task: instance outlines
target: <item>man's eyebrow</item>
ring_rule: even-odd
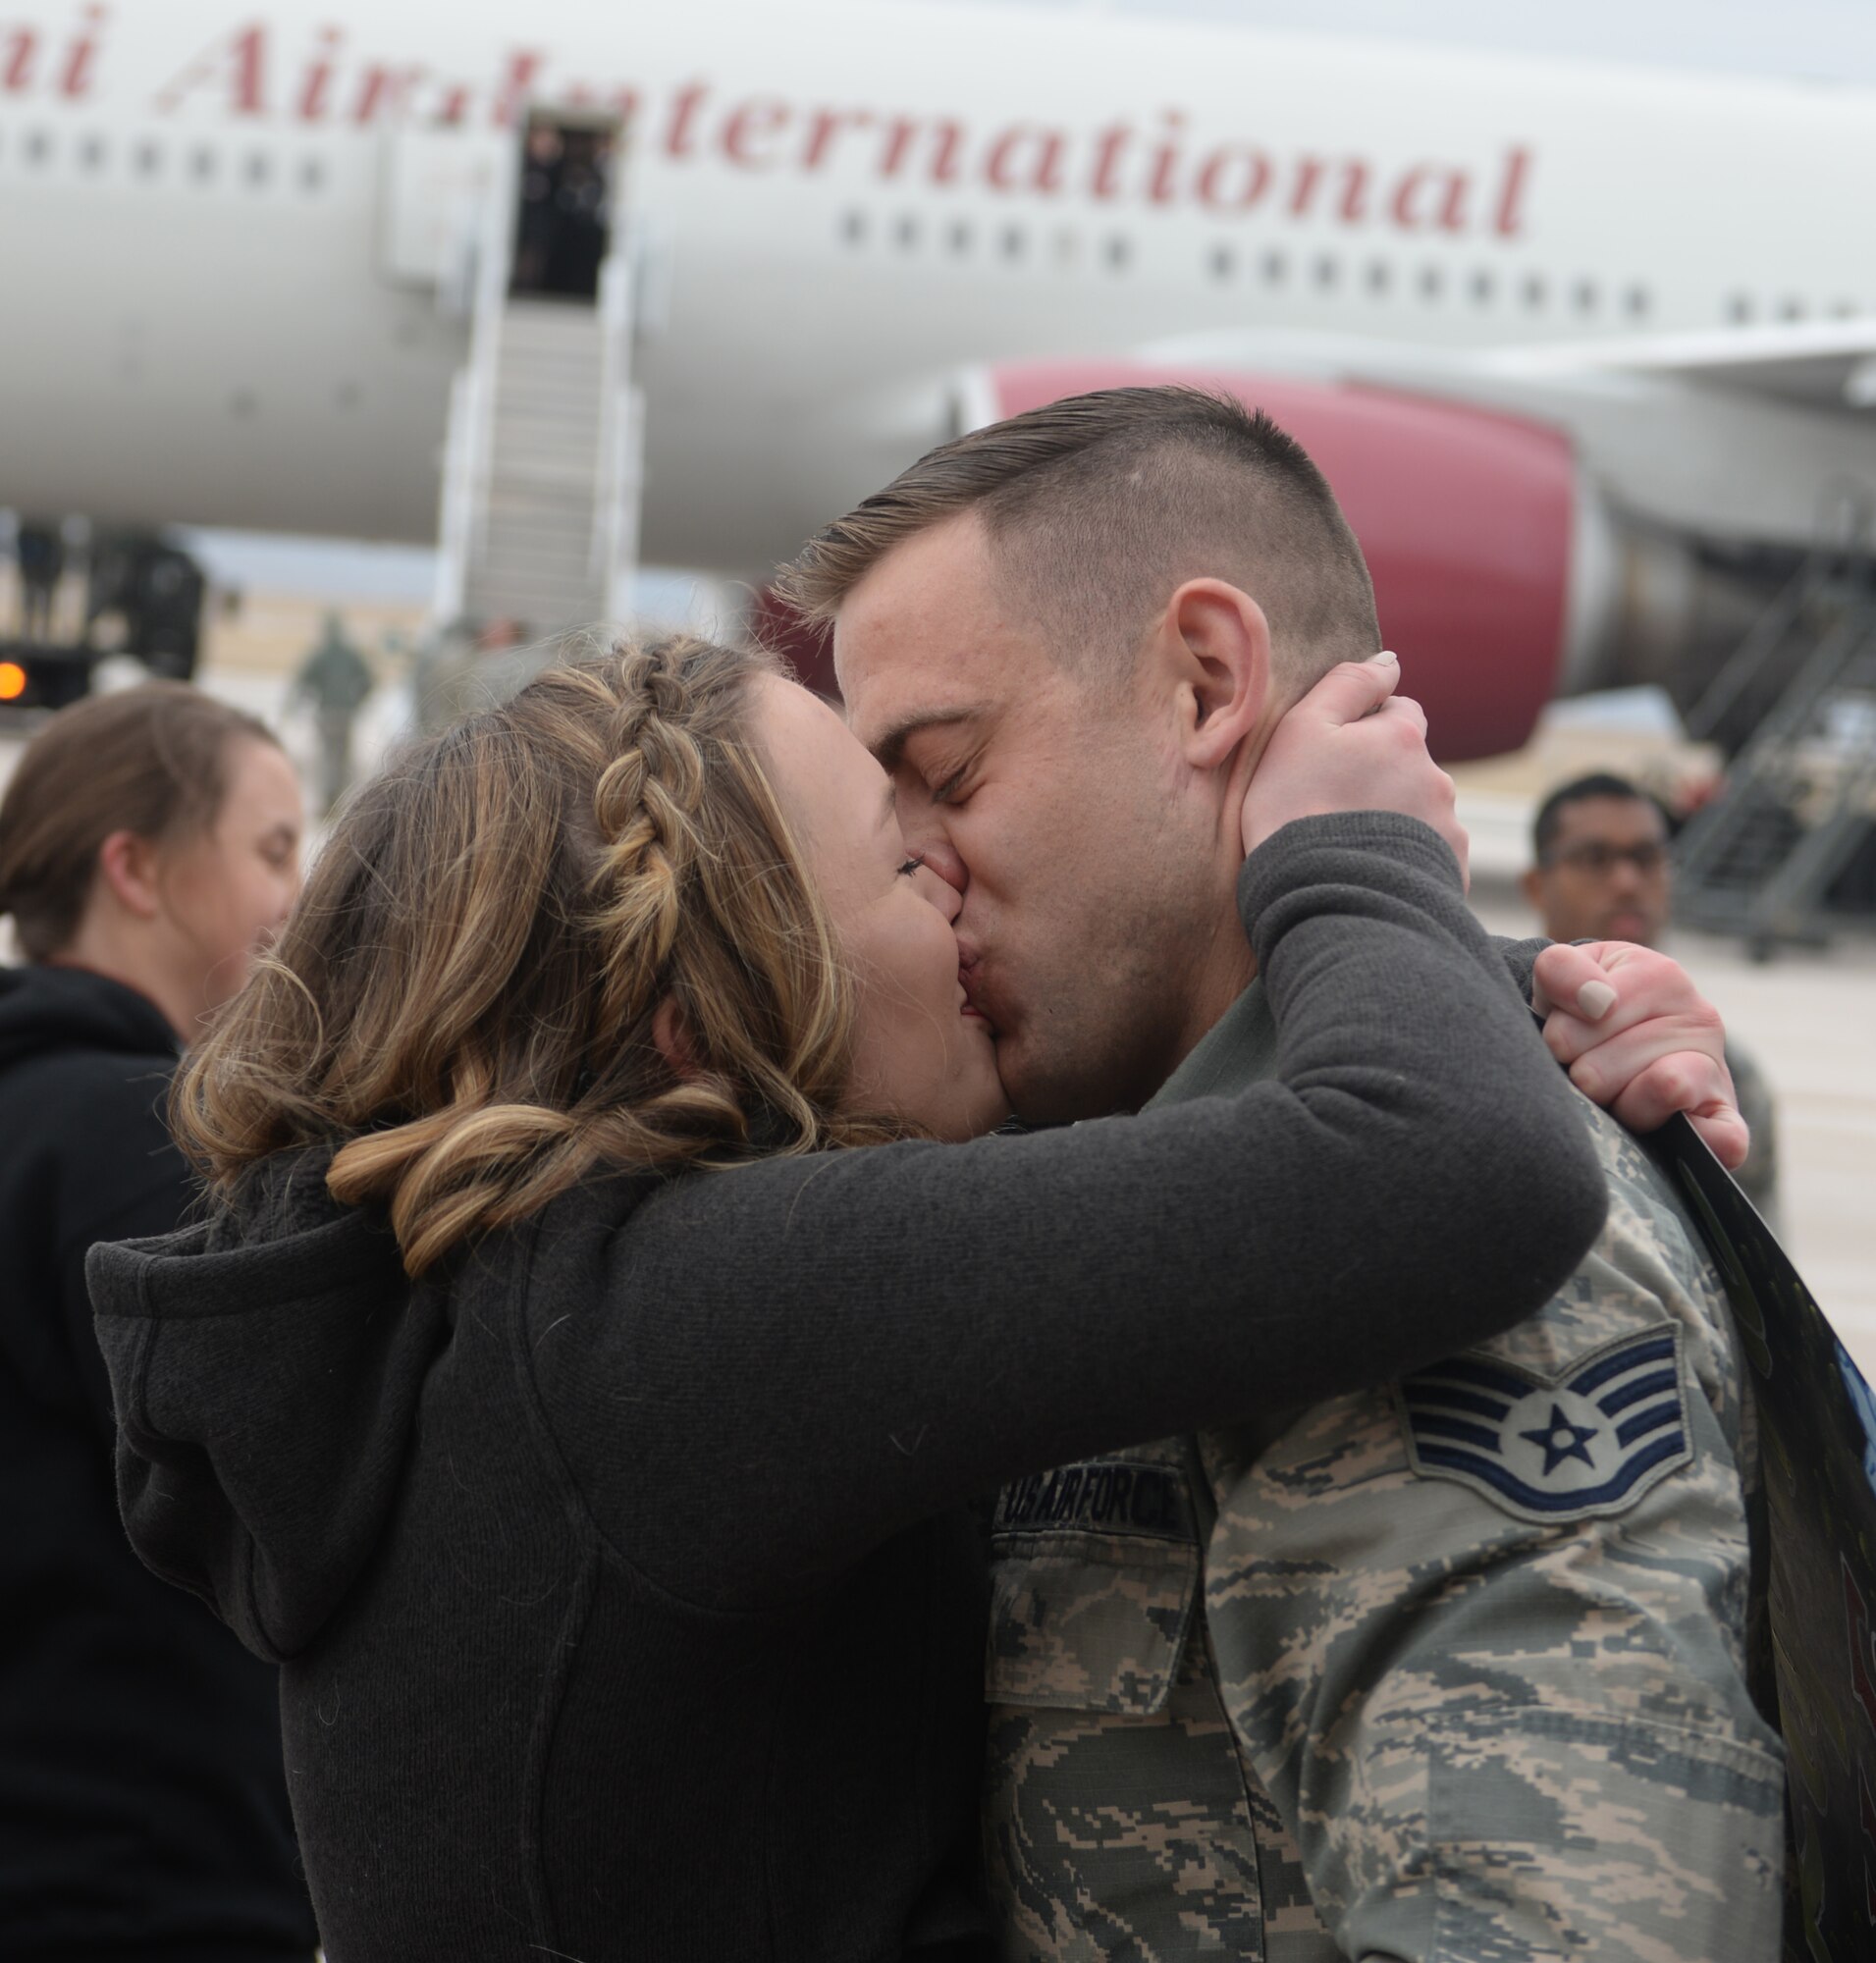
[[[906,744],[915,736],[932,728],[952,726],[987,715],[987,704],[970,704],[923,712],[888,725],[879,738],[869,746],[875,758],[889,774],[895,772],[900,765]]]

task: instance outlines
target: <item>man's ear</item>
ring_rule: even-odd
[[[1193,769],[1206,772],[1226,765],[1243,742],[1258,730],[1270,701],[1270,637],[1267,619],[1258,603],[1241,590],[1215,577],[1185,581],[1168,600],[1156,635],[1158,653],[1172,686],[1182,756]]]
[[[1543,881],[1541,870],[1532,866],[1520,875],[1520,887],[1528,904],[1541,922],[1547,913],[1543,903]]]
[[[120,829],[107,835],[98,849],[98,875],[120,906],[135,918],[147,921],[156,918],[162,909],[154,845],[132,831]]]
[[[652,1027],[653,1039],[668,1066],[680,1081],[688,1081],[699,1075],[699,1067],[689,1028],[682,1011],[673,997],[665,996],[655,1010]]]

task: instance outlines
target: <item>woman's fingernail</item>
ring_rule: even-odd
[[[1369,658],[1372,663],[1394,664],[1398,664],[1398,656],[1390,650],[1384,650]]]
[[[1590,981],[1581,988],[1578,999],[1580,1013],[1587,1020],[1593,1022],[1601,1019],[1618,1001],[1617,991],[1604,981]]]

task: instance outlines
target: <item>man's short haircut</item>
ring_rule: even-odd
[[[968,509],[979,514],[1007,590],[1039,614],[1059,658],[1072,663],[1089,655],[1115,674],[1126,674],[1143,636],[1177,587],[1191,577],[1217,576],[1245,590],[1264,609],[1280,676],[1299,693],[1338,661],[1367,659],[1381,647],[1371,582],[1358,543],[1322,475],[1301,446],[1268,417],[1226,396],[1181,386],[1118,388],[1070,398],[969,433],[937,449],[811,540],[778,581],[781,594],[810,619],[830,623],[865,574],[907,540]]]
[[[1543,865],[1562,827],[1562,814],[1570,805],[1590,800],[1635,801],[1653,807],[1662,818],[1664,828],[1673,829],[1667,815],[1657,799],[1629,779],[1610,771],[1597,771],[1570,780],[1551,791],[1537,809],[1532,824],[1532,847],[1535,861]]]

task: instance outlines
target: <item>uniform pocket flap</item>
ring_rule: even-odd
[[[1196,1539],[1061,1529],[994,1535],[986,1676],[990,1704],[1075,1709],[1145,1718],[1161,1713],[1172,1687],[1198,1594],[1200,1552]]]

